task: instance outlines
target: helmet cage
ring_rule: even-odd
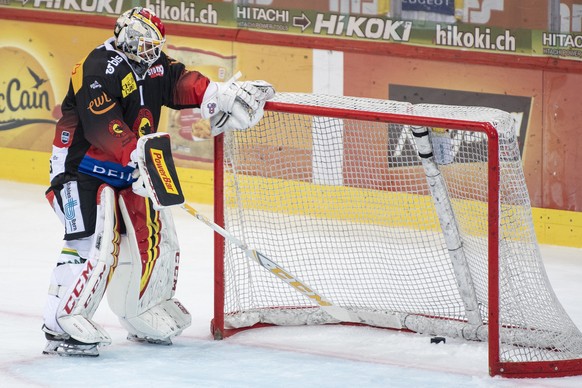
[[[152,12],[144,8],[138,7],[124,13],[118,20],[115,30],[117,47],[124,51],[128,58],[139,64],[145,64],[148,68],[160,57],[165,40],[165,34],[164,27],[159,18]]]
[[[133,55],[139,58],[149,66],[150,66],[159,58],[161,54],[162,48],[165,42],[165,39],[160,40],[158,39],[146,38],[142,36],[137,39],[137,52]]]

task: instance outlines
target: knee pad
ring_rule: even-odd
[[[45,323],[50,329],[55,330],[57,325],[66,333],[76,340],[87,343],[109,344],[111,340],[105,331],[98,325],[91,320],[104,295],[108,283],[117,264],[120,238],[116,212],[116,202],[114,189],[107,185],[102,185],[97,193],[97,203],[95,233],[88,237],[66,242],[59,263],[53,271],[49,293],[49,299],[45,313]]]
[[[122,237],[122,241],[118,267],[107,292],[109,305],[129,333],[141,338],[156,340],[165,340],[180,334],[191,322],[190,313],[174,298],[179,266],[179,245],[170,209],[155,210],[150,200],[134,194],[129,188],[121,191],[119,197],[120,212],[126,228],[126,235]]]

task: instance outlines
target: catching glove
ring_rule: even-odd
[[[205,93],[201,109],[202,117],[210,120],[212,132],[212,135],[216,136],[226,130],[245,130],[257,124],[263,116],[265,103],[275,95],[275,91],[272,85],[265,81],[260,80],[254,81],[237,82],[236,80],[242,75],[239,71],[232,79],[225,83],[211,82],[208,87]]]

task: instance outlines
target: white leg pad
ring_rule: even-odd
[[[91,320],[80,315],[61,316],[58,321],[61,327],[65,332],[70,334],[72,338],[85,343],[98,343],[103,346],[111,344],[111,339],[108,333],[100,326]]]
[[[72,248],[70,242],[67,240],[59,258],[59,264],[52,270],[48,295],[44,313],[44,325],[53,332],[60,333],[64,332],[57,321],[57,312],[63,298],[70,287],[77,279],[85,266],[82,262],[83,255],[76,249]],[[76,248],[84,248],[91,245],[91,237],[88,238],[76,240]]]
[[[191,317],[189,313],[181,304],[177,299],[173,298],[172,299],[164,301],[154,306],[137,316],[120,319],[121,324],[129,333],[134,334],[141,338],[156,340],[164,340],[178,335],[191,324]]]
[[[118,267],[109,287],[107,295],[110,307],[118,317],[122,325],[129,333],[141,338],[156,340],[165,340],[178,335],[191,324],[191,316],[174,296],[179,266],[179,253],[178,242],[170,209],[161,209],[158,213],[141,205],[148,200],[124,190],[119,198],[120,211],[126,226],[127,236],[123,236]],[[148,238],[141,234],[138,239],[136,228],[141,233],[146,230],[143,224],[147,224]],[[145,221],[135,213],[145,213]]]
[[[113,272],[117,263],[117,255],[119,251],[119,235],[116,217],[115,205],[116,203],[114,190],[108,186],[102,186],[98,193],[97,216],[95,234],[88,238],[86,262],[82,264],[64,264],[57,267],[54,273],[57,284],[51,284],[50,296],[60,299],[56,311],[56,320],[61,329],[72,338],[85,343],[98,343],[105,345],[112,343],[109,335],[98,325],[91,320],[104,295],[109,279]],[[76,276],[63,275],[71,280],[65,284],[58,281],[58,273],[67,271],[76,272]]]

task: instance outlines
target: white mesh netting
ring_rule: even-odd
[[[385,327],[377,314],[367,322],[366,312],[379,312],[398,317],[403,327],[419,332],[481,340],[488,339],[488,138],[483,132],[431,127],[429,136],[434,157],[421,162],[411,126],[395,122],[324,117],[314,109],[308,114],[267,111],[261,123],[248,131],[226,133],[224,144],[224,212],[226,229],[274,261],[339,306],[361,314],[365,323]],[[279,93],[274,102],[366,112],[387,113],[419,117],[419,128],[423,117],[491,123],[498,130],[500,154],[499,320],[501,325],[500,358],[506,362],[579,358],[582,353],[582,336],[556,298],[544,270],[533,227],[530,204],[511,115],[489,108],[418,105],[384,100],[303,94]],[[246,257],[242,251],[227,243],[224,256],[225,328],[241,328],[261,322],[282,325],[337,323],[313,302]],[[431,195],[429,170],[436,171],[440,195]],[[470,316],[465,308],[472,304],[478,308]],[[441,211],[449,206],[451,211],[448,216]],[[444,233],[441,223],[451,230]]]

